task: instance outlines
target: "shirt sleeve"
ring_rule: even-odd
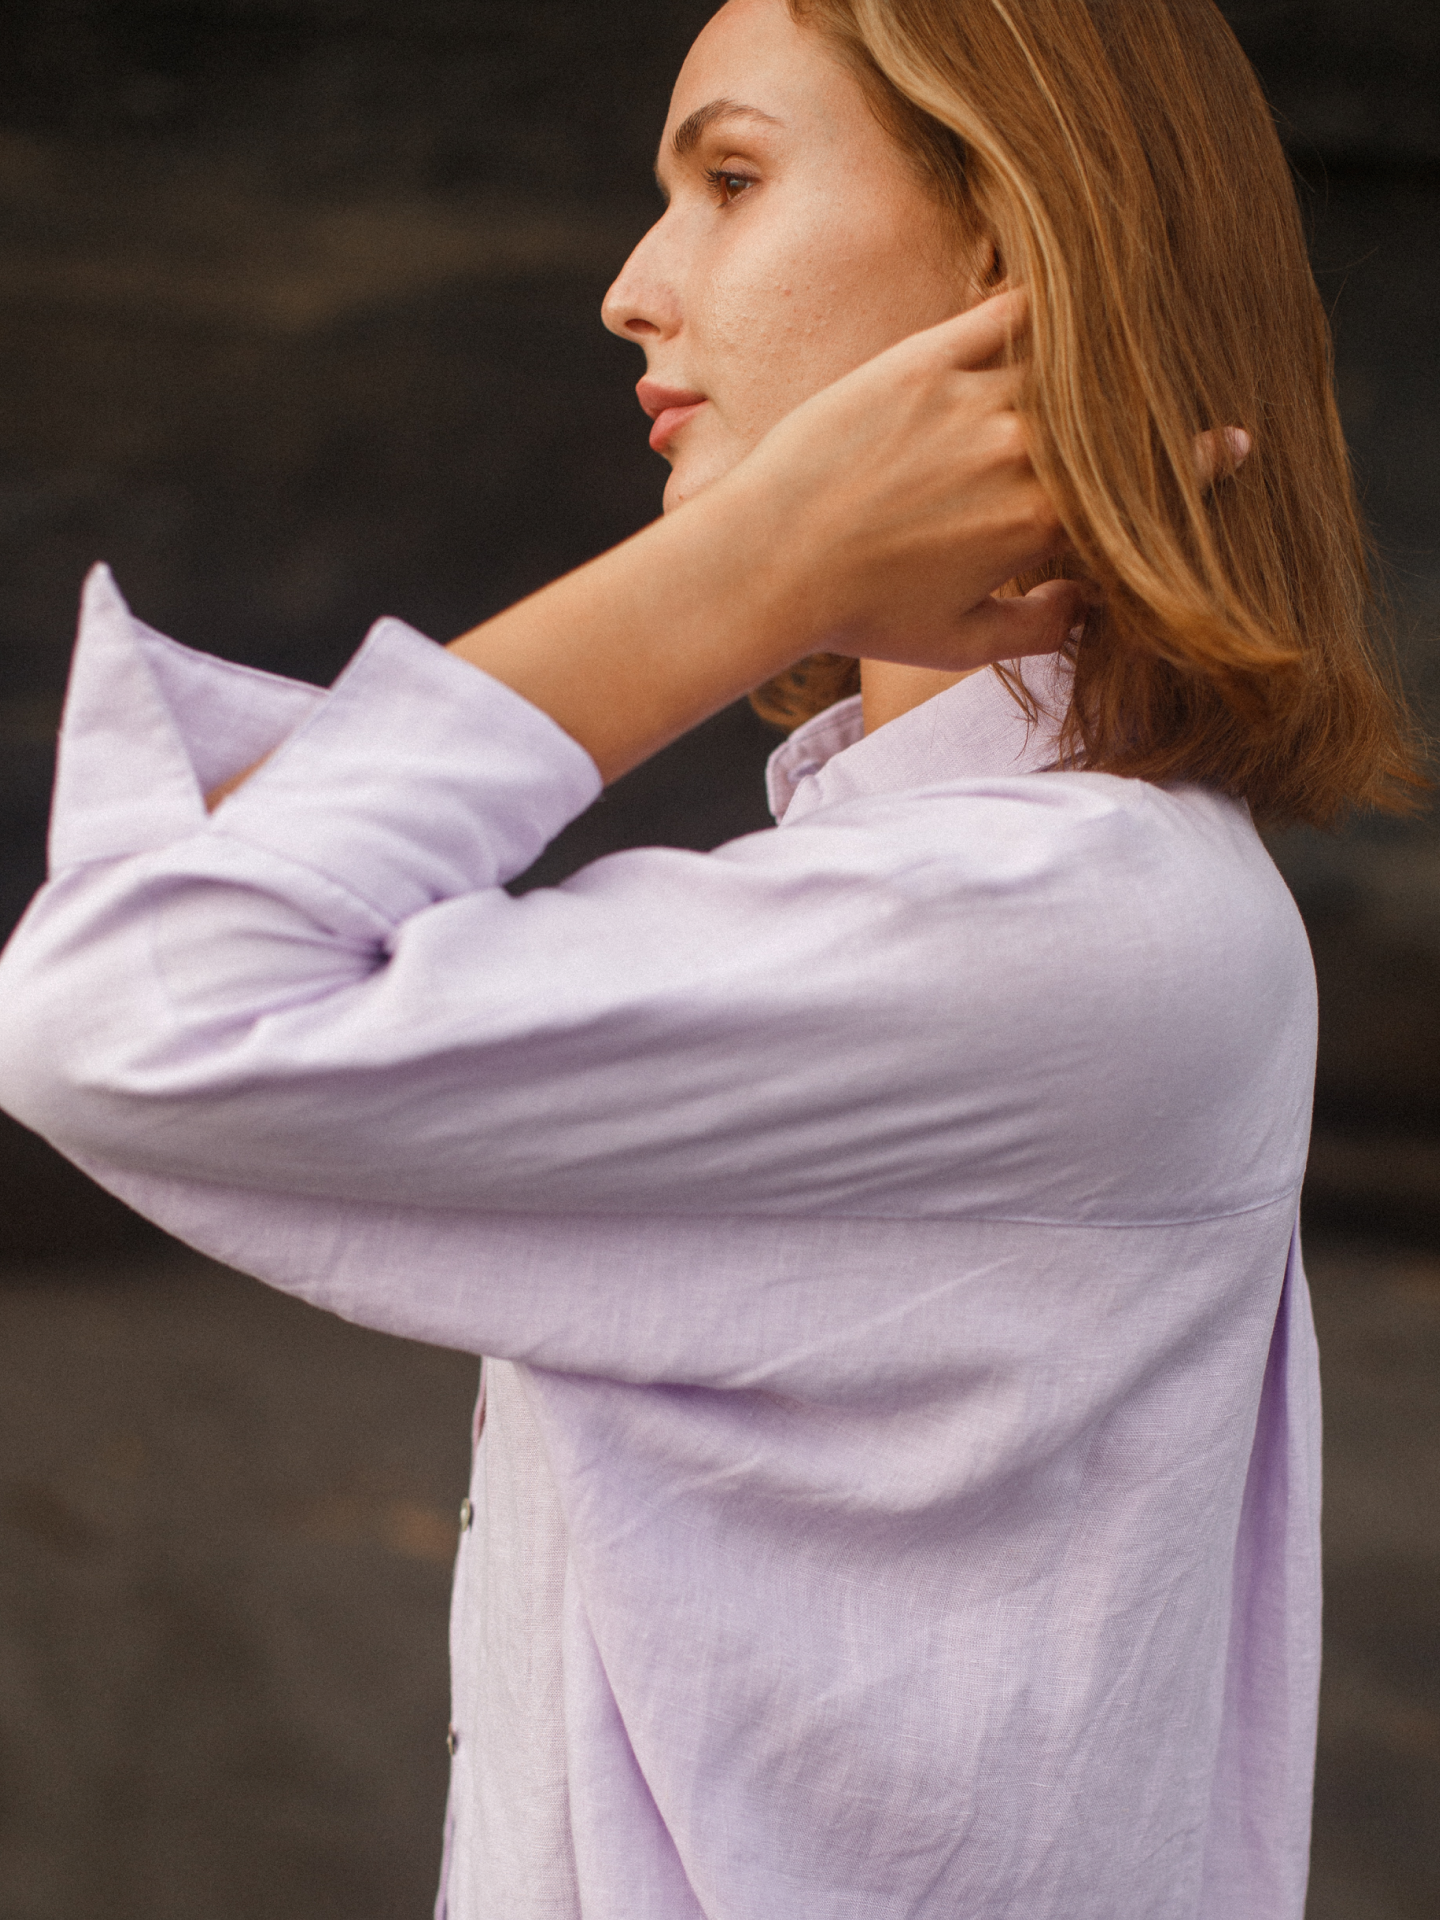
[[[143,628],[102,573],[90,581],[61,744],[50,878],[0,960],[0,1099],[13,1114],[186,1236],[200,1191],[308,1202],[342,1225],[348,1208],[454,1216],[1026,1217],[1113,1217],[1143,1149],[1150,1206],[1173,1207],[1188,1164],[1214,1173],[1200,1136],[1248,1044],[1225,1005],[1250,989],[1253,955],[1219,965],[1227,929],[1193,873],[1184,911],[1156,880],[1163,860],[1102,776],[973,782],[936,806],[884,795],[700,855],[653,847],[600,860],[561,886],[513,898],[504,887],[600,789],[591,759],[541,711],[397,621],[381,621],[328,694],[206,660]],[[205,789],[268,750],[265,766],[207,817]],[[1116,995],[1124,996],[1127,1044],[1116,1045]],[[244,1235],[232,1231],[223,1251],[245,1265]],[[1247,911],[1231,872],[1226,915]]]

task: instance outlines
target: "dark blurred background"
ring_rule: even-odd
[[[0,934],[40,880],[53,743],[81,574],[103,556],[142,617],[194,645],[316,680],[329,679],[381,611],[446,638],[653,517],[663,479],[632,396],[640,359],[597,324],[603,287],[656,211],[648,173],[671,79],[708,6],[677,0],[47,0],[0,11]],[[428,1910],[444,1781],[444,1618],[455,1505],[464,1489],[472,1362],[344,1328],[176,1249],[0,1119],[0,1920],[380,1919]],[[1311,1920],[1434,1920],[1440,1894],[1440,815],[1283,837],[1274,848],[1307,916],[1322,989],[1322,1051],[1307,1219],[1329,1404],[1327,1669]],[[1293,158],[1336,338],[1342,407],[1391,595],[1405,678],[1432,731],[1440,726],[1440,7],[1435,0],[1257,0],[1226,9],[1264,78]],[[739,707],[613,789],[545,858],[537,879],[635,839],[704,846],[766,823],[758,777],[774,736]]]

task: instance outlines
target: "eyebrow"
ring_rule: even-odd
[[[720,98],[707,103],[689,116],[676,128],[671,141],[671,148],[676,158],[683,160],[691,154],[708,128],[718,120],[745,116],[772,126],[780,126],[780,122],[770,115],[755,107],[726,98]]]

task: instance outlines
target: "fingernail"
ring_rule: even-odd
[[[1238,463],[1246,458],[1251,450],[1253,442],[1251,436],[1246,430],[1236,427],[1229,427],[1224,430],[1226,439],[1234,459]]]
[[[1083,638],[1086,623],[1082,620],[1074,625],[1070,630],[1067,636],[1067,644],[1078,645]]]

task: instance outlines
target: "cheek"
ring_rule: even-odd
[[[718,284],[709,313],[707,367],[719,420],[737,434],[752,440],[762,435],[817,384],[811,372],[820,318],[809,288],[795,286],[793,272],[773,284],[755,283],[747,274]]]
[[[720,417],[737,433],[755,440],[803,399],[858,362],[845,350],[847,285],[854,277],[842,252],[814,233],[801,237],[784,231],[744,236],[753,244],[735,247],[714,266],[690,308],[704,360],[703,375]]]
[[[897,244],[894,222],[879,216],[857,222],[853,208],[839,214],[827,208],[786,231],[754,236],[756,243],[717,263],[691,314],[704,316],[706,375],[721,420],[752,442],[799,402],[906,335],[958,312],[964,303],[961,274],[931,262],[923,248]]]

